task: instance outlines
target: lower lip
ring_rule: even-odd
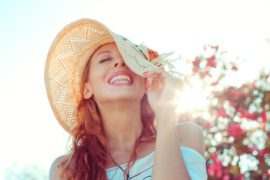
[[[109,82],[109,85],[116,86],[131,86],[133,84],[131,83],[120,83],[110,84]]]

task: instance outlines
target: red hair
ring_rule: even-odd
[[[92,98],[88,99],[82,98],[77,108],[78,115],[77,116],[77,122],[76,126],[72,132],[73,138],[73,142],[68,158],[61,163],[62,167],[62,171],[61,176],[69,180],[107,180],[106,161],[109,156],[108,146],[106,138],[105,139],[103,124],[98,107],[96,103]],[[154,113],[151,108],[147,99],[147,95],[144,95],[141,101],[140,105],[141,115],[141,119],[143,126],[142,132],[136,141],[134,147],[130,160],[124,173],[124,179],[128,171],[134,164],[137,158],[136,150],[139,144],[144,142],[148,142],[152,141],[156,139],[156,121]],[[81,93],[83,94],[84,83],[88,80],[89,69],[91,57],[90,58],[87,64],[86,64],[81,83]]]

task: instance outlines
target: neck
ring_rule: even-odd
[[[140,108],[140,101],[136,102],[132,101],[133,102],[127,101],[123,101],[121,102],[117,102],[103,103],[98,105],[101,115],[103,122],[104,127],[105,135],[108,141],[109,148],[114,150],[127,151],[132,151],[137,138],[139,137],[143,126],[141,121]]]

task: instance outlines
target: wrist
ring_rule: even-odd
[[[171,111],[165,111],[167,112],[163,111],[165,112],[161,112],[157,114],[156,113],[157,126],[163,126],[167,127],[170,126],[175,126],[177,122],[178,117],[176,113]]]

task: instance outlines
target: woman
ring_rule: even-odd
[[[151,179],[156,180],[163,179],[207,179],[204,155],[204,144],[202,131],[200,127],[194,123],[182,123],[175,125],[178,119],[176,98],[176,94],[181,88],[181,82],[164,69],[165,64],[170,62],[166,59],[167,54],[161,55],[143,45],[135,45],[127,39],[110,31],[107,27],[96,21],[89,19],[82,19],[68,25],[58,34],[51,47],[48,55],[45,72],[45,82],[49,101],[58,121],[73,137],[73,145],[69,153],[56,159],[51,166],[50,175],[50,180],[61,179],[69,179],[84,180],[93,179],[97,180],[110,179]]]

